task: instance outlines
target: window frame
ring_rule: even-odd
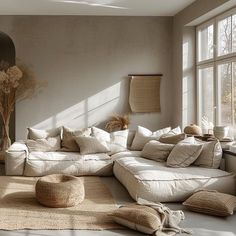
[[[232,9],[216,17],[211,19],[196,27],[196,86],[197,116],[197,123],[201,126],[202,117],[201,116],[201,110],[202,98],[200,88],[199,69],[210,68],[208,67],[213,67],[213,77],[214,75],[213,82],[214,97],[213,116],[214,117],[213,124],[219,126],[221,117],[220,116],[220,99],[221,93],[219,93],[219,84],[218,67],[220,64],[224,64],[228,62],[236,63],[236,52],[232,52],[228,54],[219,56],[218,53],[218,26],[220,21],[228,17],[236,14],[236,8],[232,8]],[[199,31],[211,25],[213,25],[213,58],[199,61]],[[231,76],[233,76],[232,69],[231,65]],[[232,32],[232,23],[231,25],[231,34]],[[233,82],[233,77],[231,78]],[[233,123],[234,126],[234,120]],[[232,107],[233,109],[233,104]]]

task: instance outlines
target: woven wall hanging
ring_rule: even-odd
[[[161,74],[157,74],[153,75],[129,75],[131,78],[130,87],[129,102],[131,109],[132,112],[141,113],[155,112],[159,112],[161,111],[160,102],[160,94]]]

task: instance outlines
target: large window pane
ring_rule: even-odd
[[[211,25],[207,27],[198,31],[198,49],[199,61],[201,61],[211,59],[213,58],[213,54],[214,49],[213,45],[214,45],[213,37],[214,39],[213,34],[214,32],[213,25]]]
[[[232,48],[233,52],[236,52],[236,13],[234,16],[233,14],[232,21]]]
[[[231,29],[231,16],[230,16],[226,18],[220,21],[219,20],[218,27],[218,54],[219,56],[231,53],[231,39],[232,41],[231,36],[232,38]]]
[[[233,99],[234,97],[233,102],[233,114],[234,112],[233,116],[234,115],[233,119],[234,117],[233,122],[234,122],[233,125],[235,125],[236,123],[236,62],[233,62],[232,65],[232,71],[233,87],[233,92],[234,94]]]
[[[232,122],[232,89],[231,70],[231,63],[226,63],[218,66],[218,81],[219,85],[218,86],[219,90],[218,94],[219,98],[219,105],[218,110],[219,114],[219,123],[222,125],[227,125],[231,126]]]
[[[207,68],[199,69],[198,73],[199,75],[199,94],[200,98],[199,99],[200,103],[199,105],[200,119],[204,118],[210,122],[214,123],[214,84],[213,67],[209,67]]]

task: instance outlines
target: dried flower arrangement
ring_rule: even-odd
[[[124,130],[128,128],[129,121],[129,117],[126,115],[122,116],[118,115],[115,115],[110,118],[110,119],[107,123],[105,127],[109,132],[121,130]]]
[[[43,83],[36,80],[33,74],[24,64],[11,66],[6,61],[1,61],[0,64],[0,113],[3,123],[2,135],[0,149],[5,150],[11,145],[11,141],[9,136],[9,132],[10,118],[13,111],[14,111],[15,103],[22,100],[32,97],[38,89],[42,87]]]

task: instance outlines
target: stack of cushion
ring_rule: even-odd
[[[52,152],[56,151],[71,152],[80,152],[81,155],[100,153],[107,153],[111,155],[119,152],[127,150],[127,142],[129,130],[125,130],[109,133],[101,129],[94,127],[81,130],[72,130],[66,127],[61,127],[63,128],[59,128],[48,130],[41,130],[32,128],[28,128],[28,138],[26,144],[30,152]]]

